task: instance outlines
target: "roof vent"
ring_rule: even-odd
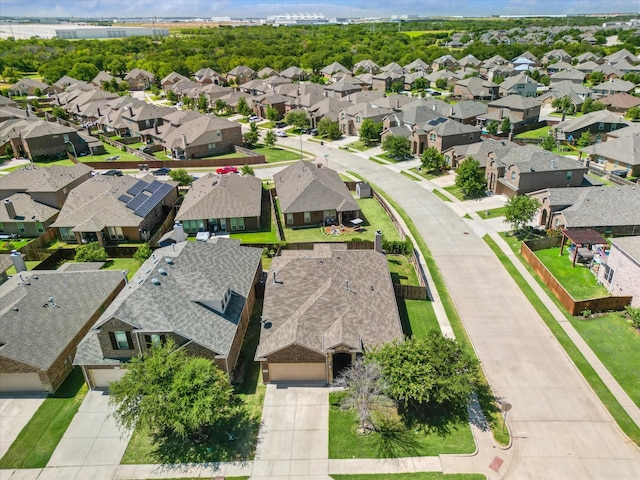
[[[158,273],[165,276],[167,275],[167,271],[165,269],[161,268],[159,268],[158,271]]]
[[[19,312],[19,308],[17,307],[13,307],[12,310],[17,312],[18,310]]]
[[[151,283],[153,283],[155,285],[160,285],[161,283],[157,278],[153,277],[152,279],[151,277]]]
[[[165,258],[165,262],[169,265],[174,265],[174,262],[172,258]]]

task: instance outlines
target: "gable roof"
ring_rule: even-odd
[[[507,77],[500,85],[500,90],[509,90],[520,84],[533,84],[537,85],[537,82],[529,76],[524,73],[515,76]]]
[[[612,244],[622,250],[638,264],[640,264],[640,236],[631,236],[625,237],[615,238],[611,239]]]
[[[235,128],[240,129],[239,124],[223,118],[206,115],[201,115],[198,117],[187,121],[167,134],[164,140],[165,145],[169,148],[183,147],[183,134],[188,146],[205,145],[212,143],[217,143],[221,141],[221,137],[218,133],[222,130],[231,129]]]
[[[352,72],[338,62],[334,62],[330,64],[321,69],[321,73],[328,75],[332,75],[339,72],[347,74],[351,73]]]
[[[474,126],[461,123],[451,119],[447,119],[446,121],[437,123],[436,125],[430,125],[423,127],[425,131],[435,134],[440,137],[472,133],[481,133],[480,129]]]
[[[535,98],[531,97],[526,97],[519,95],[509,95],[493,101],[489,103],[489,107],[506,107],[512,109],[524,110],[541,106],[541,102]]]
[[[640,105],[640,98],[629,94],[625,92],[619,92],[612,95],[600,98],[599,101],[608,106],[616,108],[622,108],[626,109]]]
[[[16,216],[11,218],[5,206],[0,206],[0,223],[6,223],[19,221],[28,222],[45,222],[53,217],[58,213],[57,209],[35,201],[27,193],[16,193],[6,198],[1,202],[5,204],[10,203],[14,206]]]
[[[324,210],[349,211],[359,211],[360,207],[341,179],[336,171],[328,168],[318,168],[315,164],[300,160],[273,176],[280,205],[283,213],[293,213]]]
[[[459,102],[452,106],[450,118],[463,120],[466,119],[476,117],[487,113],[488,107],[486,103],[470,100],[465,100]]]
[[[155,78],[154,74],[148,71],[142,69],[136,68],[134,68],[125,75],[124,80],[128,80],[137,78],[137,77],[141,76],[145,77],[150,80],[154,80]]]
[[[520,172],[534,172],[557,171],[585,169],[585,167],[577,160],[556,154],[543,149],[536,145],[528,145],[509,149],[505,155],[495,160],[505,166],[516,164]]]
[[[262,181],[252,175],[241,176],[234,174],[220,175],[212,173],[207,173],[194,182],[185,197],[176,218],[177,221],[221,218],[244,217],[259,217],[261,212]]]
[[[338,250],[339,246],[320,248],[317,244],[312,251],[283,251],[282,255],[273,259],[270,272],[277,272],[277,284],[267,279],[262,318],[270,323],[271,327],[262,329],[255,359],[263,358],[290,345],[299,345],[318,352],[324,352],[342,343],[359,352],[383,343],[402,339],[402,331],[393,288],[385,256],[374,250]]]
[[[122,273],[118,271],[59,271],[38,271],[24,272],[11,278],[0,287],[0,345],[0,356],[44,370],[48,369],[58,358],[99,309],[103,303],[124,281]]]
[[[4,176],[0,176],[0,190],[14,190],[28,193],[41,192],[57,192],[83,176],[88,176],[92,169],[85,164],[79,163],[71,167],[54,165],[50,167],[44,168],[28,166],[15,170]]]
[[[607,93],[611,94],[613,92],[629,92],[635,89],[636,86],[633,82],[622,80],[618,78],[613,78],[610,80],[599,84],[592,87],[592,90],[596,92]]]
[[[586,128],[596,123],[629,124],[619,115],[606,110],[598,110],[573,119],[566,120],[557,124],[554,128],[558,130],[562,130],[564,132],[571,132]]]
[[[636,129],[636,133],[629,135],[622,136],[618,138],[610,139],[606,142],[602,142],[583,148],[582,151],[586,153],[595,155],[609,159],[620,161],[630,165],[636,165],[640,164],[640,133]]]

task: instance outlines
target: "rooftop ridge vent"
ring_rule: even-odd
[[[161,268],[159,268],[158,271],[159,274],[165,276],[167,275],[167,271],[165,269]]]
[[[151,283],[155,285],[160,285],[161,283],[158,278],[153,277],[152,279],[151,277]]]
[[[174,262],[172,258],[165,258],[165,260],[166,264],[170,265],[174,265]]]

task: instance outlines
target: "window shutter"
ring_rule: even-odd
[[[152,344],[151,337],[150,335],[146,335],[144,336],[145,340],[146,346],[147,349],[151,348]]]
[[[133,345],[131,333],[127,331],[128,332],[125,332],[127,340],[129,350],[133,349]]]
[[[118,346],[115,338],[115,334],[112,332],[108,332],[109,337],[111,342],[112,348],[114,350],[118,350]]]

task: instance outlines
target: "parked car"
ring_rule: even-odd
[[[233,166],[227,166],[219,168],[216,171],[217,174],[238,173],[238,171],[237,167]]]
[[[308,133],[313,136],[317,136],[318,134],[318,130],[315,128],[313,128],[309,130]]]
[[[282,121],[278,121],[280,122],[276,122],[275,125],[276,128],[285,128],[287,125],[287,123]]]
[[[108,170],[102,173],[102,175],[111,176],[123,176],[123,172],[121,170],[115,169],[110,169],[112,170]]]
[[[262,120],[262,118],[258,116],[254,115],[250,117],[249,116],[249,121],[252,122],[258,122]]]
[[[139,151],[142,151],[143,153],[151,155],[153,152],[153,150],[148,146],[144,146],[139,148]]]
[[[610,172],[611,174],[622,178],[626,178],[628,173],[628,171],[623,169],[616,169],[618,170],[613,170]]]
[[[154,176],[167,175],[171,172],[171,168],[166,167],[162,167],[152,172]]]
[[[275,133],[277,137],[286,137],[288,136],[286,132],[281,130],[279,130]]]

